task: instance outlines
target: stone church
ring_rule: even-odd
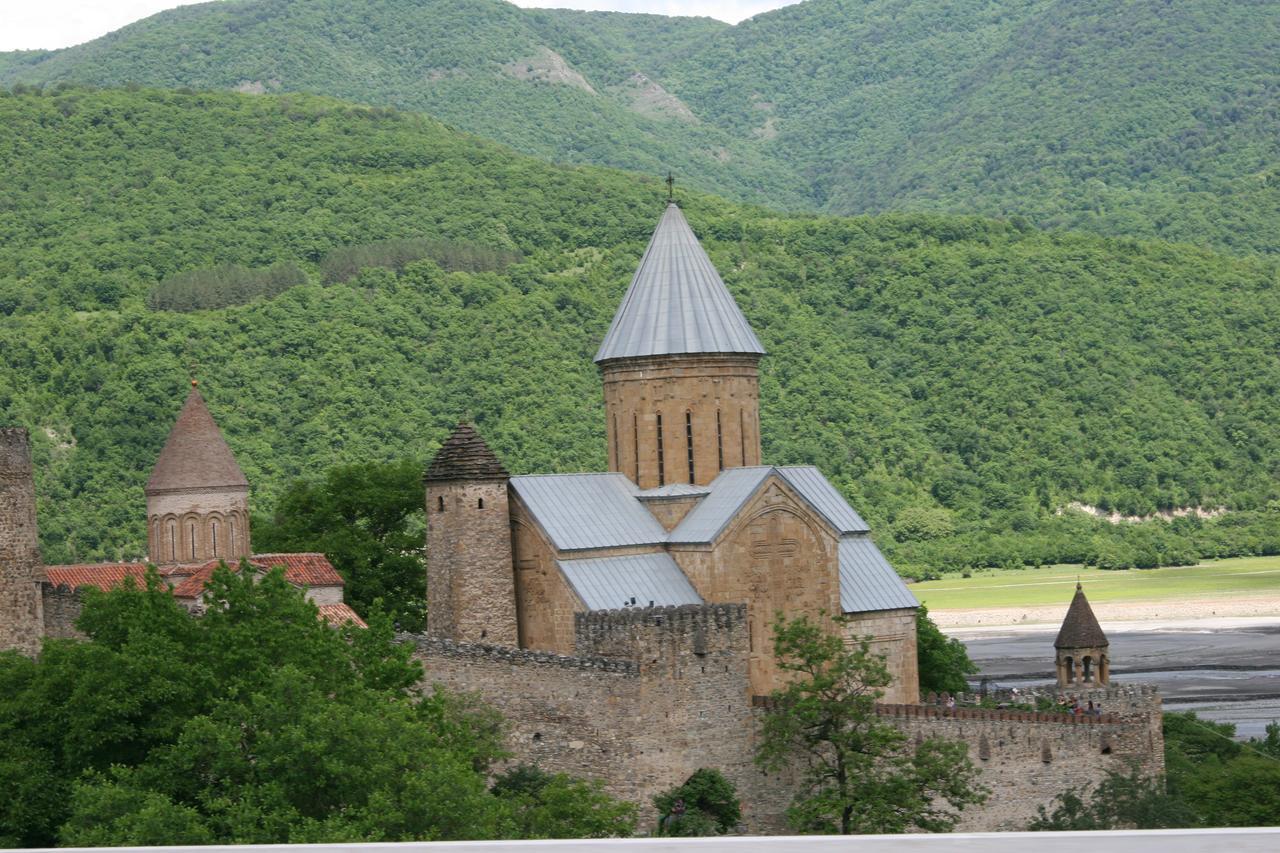
[[[282,566],[287,581],[306,591],[306,597],[317,605],[320,617],[334,624],[349,622],[364,626],[363,620],[344,602],[344,580],[322,553],[254,554],[251,547],[248,498],[250,486],[194,383],[145,486],[148,539],[148,562],[155,565],[177,600],[194,613],[203,608],[206,584],[222,561],[235,568],[243,558],[255,573]],[[82,609],[80,591],[85,588],[110,589],[130,578],[141,584],[148,564],[141,562],[43,565],[39,553],[29,436],[25,428],[0,428],[0,649],[15,648],[31,655],[39,651],[42,638],[80,636],[74,625]]]
[[[765,351],[676,204],[668,204],[595,359],[603,378],[609,473],[511,476],[470,425],[461,425],[445,443],[425,473],[428,526],[428,634],[442,638],[572,654],[575,614],[610,610],[722,603],[747,605],[750,694],[765,695],[780,684],[770,638],[776,614],[825,618],[843,613],[848,636],[870,636],[893,676],[888,701],[917,701],[916,600],[876,546],[863,519],[816,467],[763,465],[760,442],[758,365]]]

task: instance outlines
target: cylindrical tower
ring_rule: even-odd
[[[248,500],[249,484],[193,382],[192,388],[146,485],[149,560],[158,565],[203,562],[220,558],[232,564],[251,553]]]
[[[644,489],[682,483],[706,485],[726,468],[761,464],[758,363],[765,351],[675,203],[668,206],[653,235],[630,286],[595,359],[603,376],[610,471],[621,471]]]
[[[38,532],[35,509],[35,494],[29,434],[25,428],[0,428],[0,650],[14,650],[33,656],[39,652],[43,630],[42,593],[43,567],[38,545]]]

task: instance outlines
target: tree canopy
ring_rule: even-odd
[[[153,571],[141,589],[132,584],[88,598],[80,624],[89,640],[48,640],[37,662],[6,652],[0,661],[0,846],[90,846],[478,839],[554,833],[564,836],[630,833],[631,811],[589,785],[557,777],[553,795],[519,803],[488,789],[487,776],[493,761],[503,755],[501,718],[469,697],[437,691],[420,695],[413,689],[422,675],[407,646],[393,643],[390,621],[374,616],[368,629],[334,629],[317,618],[317,610],[275,570],[257,582],[253,572],[223,569],[210,581],[203,617],[188,616]]]
[[[774,650],[779,668],[793,680],[771,694],[772,705],[763,722],[757,761],[764,770],[796,769],[800,787],[787,812],[788,823],[797,831],[807,833],[871,834],[916,831],[939,832],[952,830],[963,807],[983,801],[986,795],[963,742],[929,738],[914,743],[906,732],[879,720],[873,706],[891,680],[882,657],[871,653],[869,638],[861,638],[848,647],[842,635],[804,617],[786,620],[780,614],[774,626]]]

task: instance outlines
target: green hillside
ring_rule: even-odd
[[[33,428],[43,541],[49,561],[138,555],[144,542],[142,486],[194,372],[254,487],[255,509],[267,513],[287,482],[341,462],[429,457],[458,417],[472,418],[514,472],[603,468],[602,402],[592,357],[662,208],[661,182],[593,168],[553,167],[416,116],[306,96],[65,91],[59,95],[0,95],[0,172],[7,188],[0,211],[0,421]],[[1040,231],[974,218],[903,215],[869,218],[789,217],[682,192],[686,213],[768,349],[762,384],[765,452],[771,461],[818,464],[847,493],[905,568],[1094,557],[1171,560],[1196,552],[1280,551],[1275,459],[1280,458],[1280,293],[1276,263],[1175,246]],[[251,270],[292,263],[308,281],[269,298],[226,292],[219,310],[155,311],[145,305],[158,286],[227,263]],[[1222,522],[1116,528],[1056,510],[1073,499],[1137,514],[1184,504],[1234,509]],[[374,258],[416,244],[456,272],[425,260],[324,285],[335,256]],[[237,276],[210,276],[200,286],[216,290]]]
[[[1280,67],[1273,58],[1280,36],[1280,5],[1273,1],[1173,4],[1157,0],[813,0],[755,17],[733,27],[707,19],[520,9],[498,0],[307,0],[229,0],[167,11],[86,45],[49,53],[0,54],[0,83],[78,81],[99,84],[311,92],[427,113],[458,127],[557,162],[605,164],[658,175],[672,169],[690,186],[780,209],[810,209],[842,214],[896,210],[968,213],[1027,218],[1038,225],[1182,241],[1244,253],[1280,251]]]

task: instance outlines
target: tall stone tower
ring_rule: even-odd
[[[251,554],[248,502],[249,484],[193,381],[191,391],[159,456],[145,488],[148,524],[148,551],[150,561],[158,565],[223,559],[231,563]]]
[[[1055,642],[1057,679],[1059,687],[1091,687],[1109,684],[1110,673],[1109,642],[1101,628],[1089,604],[1079,581],[1074,596]]]
[[[724,468],[760,465],[758,362],[764,350],[676,204],[668,204],[638,269],[595,359],[603,378],[610,471],[622,472],[644,489],[678,483],[709,484]]]
[[[29,435],[24,428],[0,428],[0,650],[15,650],[34,657],[39,652],[43,629],[41,582],[43,578],[43,568],[38,546],[38,532],[35,510],[35,495]]]
[[[429,466],[424,478],[426,488],[428,635],[461,641],[518,647],[518,635],[508,493],[509,474],[475,430],[463,422],[448,438]]]

